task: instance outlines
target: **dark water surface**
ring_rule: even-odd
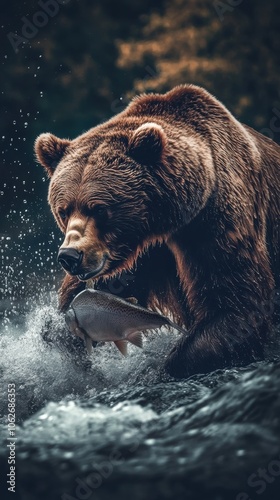
[[[29,310],[17,325],[12,321],[5,321],[0,338],[1,404],[0,436],[1,446],[1,499],[52,500],[162,499],[219,500],[280,499],[280,365],[277,347],[271,347],[270,360],[241,368],[217,371],[206,376],[198,376],[182,381],[167,378],[161,371],[164,358],[177,337],[177,333],[163,330],[147,335],[143,350],[129,345],[129,356],[124,359],[112,343],[97,347],[89,359],[84,349],[80,354],[69,353],[72,341],[65,329],[63,317],[57,313],[55,295],[46,294],[29,305]],[[16,494],[7,491],[8,454],[8,386],[11,382],[16,386]]]

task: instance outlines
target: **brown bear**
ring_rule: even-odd
[[[205,90],[193,85],[182,85],[165,94],[140,95],[131,102],[125,110],[108,121],[91,129],[74,140],[60,139],[49,133],[40,135],[35,146],[37,157],[50,177],[49,202],[55,218],[66,237],[57,257],[67,272],[60,291],[60,308],[64,311],[74,296],[85,287],[88,280],[93,280],[96,287],[103,288],[107,280],[126,271],[133,273],[127,293],[136,297],[140,304],[170,315],[187,330],[186,336],[179,339],[165,361],[166,371],[173,376],[182,377],[261,359],[267,335],[270,331],[279,283],[280,257],[280,147],[271,140],[238,122],[222,104]]]

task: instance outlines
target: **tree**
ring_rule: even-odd
[[[273,0],[262,1],[258,0],[232,0],[208,2],[201,0],[168,0],[165,11],[161,13],[153,13],[147,20],[143,30],[144,38],[119,42],[120,55],[118,62],[120,67],[135,72],[134,88],[137,92],[148,91],[167,91],[175,85],[190,82],[205,87],[222,101],[242,120],[258,129],[268,128],[275,108],[280,109],[280,76],[279,72],[280,60],[280,3]],[[155,68],[156,74],[149,77],[143,69],[148,65]],[[276,131],[270,133],[276,141],[280,136]]]

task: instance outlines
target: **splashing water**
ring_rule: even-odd
[[[17,419],[21,421],[40,407],[47,401],[53,400],[58,401],[64,397],[73,398],[77,395],[85,395],[89,391],[93,392],[136,384],[140,376],[150,383],[157,379],[157,371],[164,352],[171,346],[172,338],[176,338],[176,334],[171,334],[167,331],[159,333],[152,333],[146,338],[144,351],[129,345],[130,356],[125,359],[111,342],[95,349],[92,356],[87,355],[83,342],[78,339],[72,339],[72,335],[66,330],[64,315],[58,314],[55,293],[40,297],[40,305],[32,307],[25,319],[25,324],[20,331],[12,326],[6,327],[0,339],[0,351],[6,353],[0,364],[2,392],[5,396],[1,402],[1,413],[5,415],[5,407],[8,382],[13,383],[18,387],[17,400]],[[79,350],[75,350],[74,341],[79,342]]]
[[[6,325],[0,337],[1,359],[1,404],[0,439],[3,445],[0,462],[3,471],[7,471],[7,453],[8,433],[7,420],[8,384],[16,384],[16,425],[17,487],[24,499],[113,498],[123,498],[124,494],[138,498],[186,498],[201,499],[207,493],[207,498],[224,499],[234,498],[247,487],[248,477],[260,467],[280,458],[280,401],[279,397],[280,367],[278,363],[261,362],[242,369],[220,370],[206,376],[196,376],[184,381],[173,381],[162,373],[162,364],[165,356],[178,337],[176,332],[163,330],[146,335],[143,351],[131,345],[128,358],[123,358],[113,344],[108,343],[95,349],[90,358],[82,344],[73,348],[72,338],[65,328],[64,317],[57,312],[56,294],[45,292],[26,314],[24,323],[14,329],[12,321]],[[267,485],[270,500],[276,498],[279,486],[276,480]]]

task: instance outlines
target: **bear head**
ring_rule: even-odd
[[[74,140],[60,139],[49,133],[40,135],[35,144],[35,150],[38,161],[42,164],[50,178],[49,193],[49,203],[58,225],[66,236],[60,249],[58,258],[63,267],[69,274],[78,276],[81,281],[97,277],[109,277],[125,269],[131,269],[138,257],[148,247],[167,238],[174,221],[178,220],[176,206],[170,193],[173,188],[170,169],[165,166],[167,153],[167,137],[161,125],[153,122],[141,122],[134,120],[123,121],[122,126],[108,123],[92,129]]]

